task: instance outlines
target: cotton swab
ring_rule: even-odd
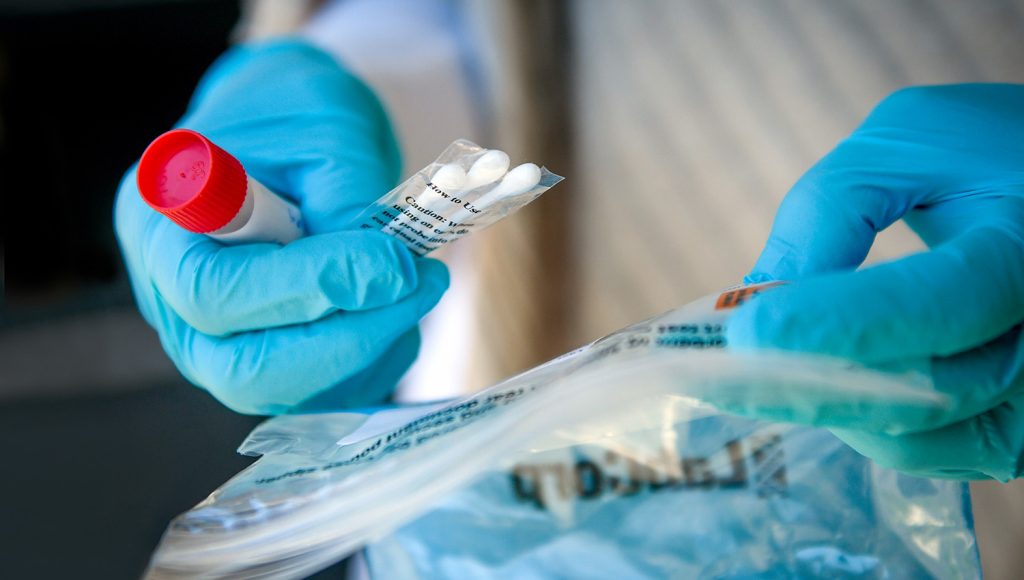
[[[458,164],[450,163],[440,167],[431,178],[430,182],[439,188],[448,192],[457,191],[464,188],[469,176]],[[424,193],[430,190],[425,189]]]
[[[502,178],[509,169],[510,159],[506,153],[500,150],[489,150],[474,162],[467,174],[467,178],[462,187],[462,191],[469,191],[494,182]]]
[[[425,214],[422,219],[437,219],[444,211],[442,204],[434,197],[438,195],[430,186],[431,185],[447,193],[456,192],[463,188],[467,180],[467,174],[461,166],[453,163],[440,166],[430,178],[428,187],[424,188],[409,207],[415,206]],[[393,225],[396,229],[405,224],[410,224],[415,221],[405,213],[401,213]],[[407,212],[415,212],[415,209],[406,209]]]
[[[448,219],[453,224],[471,220],[476,213],[485,212],[493,205],[505,199],[511,198],[524,194],[538,185],[542,177],[542,172],[536,164],[528,163],[516,167],[507,173],[499,184],[476,200],[451,215]]]

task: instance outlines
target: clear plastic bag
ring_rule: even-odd
[[[724,349],[724,323],[728,310],[763,287],[732,289],[627,328],[474,395],[451,402],[413,408],[274,418],[255,429],[239,451],[263,457],[171,524],[151,563],[150,578],[300,578],[368,545],[370,569],[381,577],[868,577],[980,577],[965,484],[916,479],[873,466],[822,429],[766,423],[722,414],[716,407],[745,412],[797,407],[812,394],[811,423],[901,432],[949,411],[947,400],[919,376],[880,373],[832,359],[778,354],[741,355]]]
[[[464,236],[483,229],[510,215],[534,200],[563,179],[544,168],[528,163],[508,169],[508,156],[501,151],[485,149],[467,140],[461,139],[450,144],[433,163],[421,170],[379,199],[353,220],[353,228],[380,230],[399,239],[413,252],[422,256]],[[498,158],[497,162],[485,167],[492,158]]]
[[[666,423],[660,428],[615,436],[593,443],[525,455],[505,470],[490,472],[467,488],[448,495],[417,519],[366,548],[367,564],[373,578],[549,578],[553,577],[624,578],[965,578],[980,576],[964,484],[914,478],[874,466],[823,429],[765,423],[688,409],[684,406],[665,409]]]

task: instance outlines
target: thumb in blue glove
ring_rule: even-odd
[[[747,281],[789,280],[794,282],[765,292],[738,310],[729,321],[728,341],[736,349],[762,348],[816,353],[847,358],[873,366],[917,369],[930,377],[934,387],[952,401],[948,410],[916,425],[910,417],[903,433],[864,432],[855,424],[835,424],[826,416],[790,416],[793,420],[828,425],[852,447],[883,465],[927,477],[1011,479],[1022,475],[1024,447],[1024,348],[1019,326],[1024,319],[1024,85],[960,85],[905,89],[885,99],[853,134],[801,178],[782,203],[766,247]],[[902,217],[931,250],[857,271],[878,232]]]
[[[343,230],[354,215],[394,185],[399,173],[397,148],[382,109],[370,91],[325,54],[300,42],[286,41],[235,48],[220,59],[202,81],[180,126],[200,131],[238,158],[251,176],[300,205],[309,236],[282,247],[272,244],[225,246],[205,236],[185,231],[145,205],[136,189],[134,168],[123,179],[116,203],[115,226],[137,301],[145,318],[158,331],[162,345],[183,375],[238,412],[262,414],[373,404],[383,401],[415,357],[419,346],[418,320],[437,303],[448,284],[447,270],[439,261],[416,258],[399,242],[379,232]]]

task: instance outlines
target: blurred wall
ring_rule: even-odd
[[[14,0],[0,4],[0,171],[3,175],[4,292],[0,301],[0,400],[129,391],[178,377],[153,333],[137,314],[118,251],[112,227],[113,199],[122,175],[153,137],[171,127],[184,111],[192,91],[202,72],[226,47],[240,10],[234,0],[183,1],[71,0],[67,2]]]

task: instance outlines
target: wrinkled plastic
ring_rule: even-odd
[[[964,485],[916,478],[874,466],[823,429],[773,424],[702,412],[685,404],[664,408],[665,424],[659,428],[616,436],[593,443],[525,455],[503,471],[491,472],[468,487],[444,498],[427,513],[366,549],[368,566],[373,578],[489,578],[508,579],[566,577],[625,578],[965,578],[980,576]]]
[[[413,252],[422,256],[465,236],[488,227],[524,207],[563,179],[541,166],[537,184],[513,196],[503,197],[491,203],[480,203],[501,181],[494,181],[465,191],[444,189],[431,180],[444,165],[453,164],[468,172],[476,161],[489,151],[465,139],[460,139],[448,146],[434,162],[416,173],[376,201],[352,220],[354,228],[379,230],[397,238]]]
[[[714,407],[759,413],[776,408],[797,409],[801,420],[825,426],[852,426],[897,433],[949,411],[948,401],[919,376],[880,373],[837,360],[779,354],[737,354],[724,349],[724,323],[728,310],[762,288],[750,287],[723,292],[625,329],[467,398],[431,406],[360,413],[276,417],[257,428],[239,450],[261,458],[171,525],[151,563],[151,578],[301,578],[369,544],[370,569],[381,577],[529,577],[552,576],[644,577],[980,577],[965,484],[911,478],[877,467],[844,446],[825,430],[761,422],[723,414]],[[817,403],[816,409],[800,408],[809,393]]]

